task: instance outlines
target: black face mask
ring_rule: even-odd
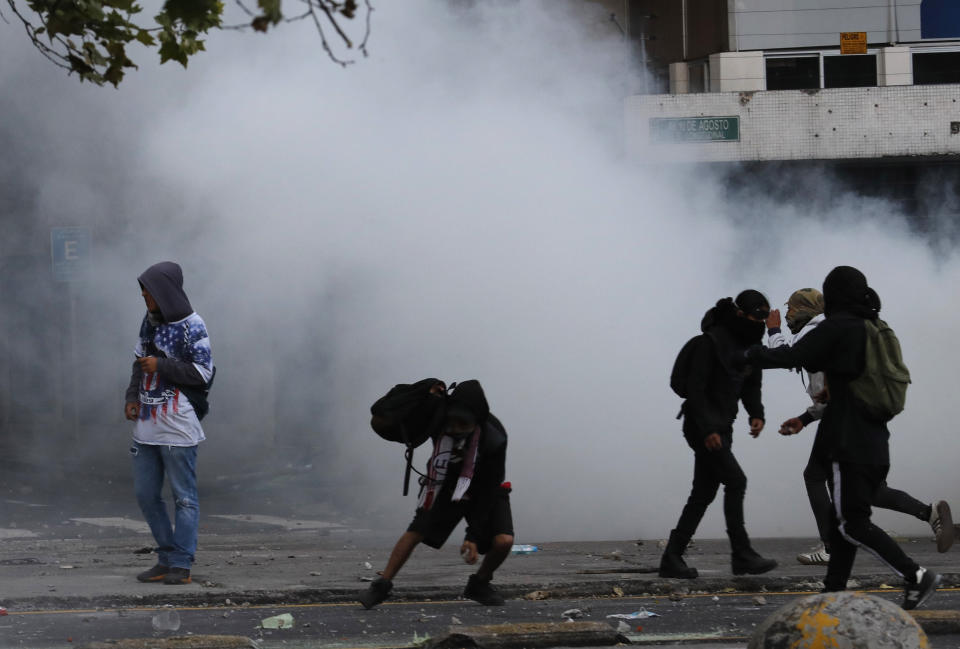
[[[765,323],[762,321],[754,321],[742,316],[733,314],[725,319],[724,325],[738,343],[745,346],[759,343],[762,339],[765,329]]]

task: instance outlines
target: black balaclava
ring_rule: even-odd
[[[868,286],[866,278],[858,269],[848,266],[839,266],[830,271],[823,283],[824,311],[828,317],[839,312],[847,312],[866,319],[877,319],[881,306],[880,298],[874,290]]]
[[[765,329],[765,321],[755,322],[737,313],[741,311],[745,314],[750,314],[760,317],[769,312],[769,304],[765,297],[759,292],[754,290],[747,290],[740,293],[735,300],[729,297],[719,300],[713,309],[708,312],[701,325],[704,331],[713,324],[721,326],[728,331],[739,344],[746,346],[758,343],[762,340]]]
[[[447,416],[470,421],[476,424],[482,424],[487,418],[489,414],[489,406],[479,380],[467,380],[457,384],[447,401]]]

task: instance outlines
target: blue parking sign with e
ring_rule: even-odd
[[[81,278],[89,266],[91,251],[91,237],[89,228],[79,227],[61,227],[51,229],[51,248],[53,277],[57,281],[73,281]]]

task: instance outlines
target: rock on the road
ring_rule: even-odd
[[[799,599],[777,610],[758,627],[751,638],[748,649],[812,649],[820,647],[835,647],[839,649],[927,649],[928,641],[924,632],[911,615],[889,601],[865,594],[847,591],[836,593],[823,593]]]

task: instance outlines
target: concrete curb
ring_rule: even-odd
[[[795,592],[817,592],[823,587],[821,582],[807,578],[762,576],[699,578],[694,580],[625,578],[583,582],[560,581],[529,583],[496,584],[498,589],[506,599],[571,599],[597,597],[664,596],[683,597],[718,593]],[[53,596],[6,598],[3,604],[10,610],[94,609],[174,605],[204,607],[223,606],[228,598],[233,606],[252,605],[328,603],[355,602],[357,596],[368,584],[361,582],[354,588],[306,588],[275,590],[200,590],[184,591],[175,586],[158,585],[156,594],[141,595]],[[459,599],[463,586],[404,586],[401,581],[394,590],[390,601],[415,602]],[[859,576],[850,590],[900,590],[900,584],[890,576]],[[960,587],[960,573],[942,574],[941,588]]]
[[[451,628],[447,636],[430,642],[426,645],[427,649],[456,649],[476,647],[486,649],[534,649],[556,647],[570,647],[587,646],[592,647],[611,646],[628,641],[609,625],[602,622],[585,621],[566,623],[533,623],[488,625]]]
[[[937,635],[960,634],[960,611],[942,610],[926,610],[925,609],[909,611],[912,616],[928,635]]]
[[[94,642],[83,645],[78,649],[257,649],[258,645],[248,638],[241,636],[224,636],[197,635],[193,636],[181,636],[166,638],[157,638],[113,640],[105,642]]]

